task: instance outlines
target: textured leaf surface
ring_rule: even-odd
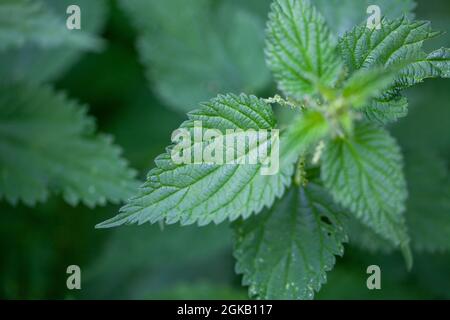
[[[310,182],[306,188],[293,187],[269,209],[245,221],[240,221],[235,224],[235,250],[234,254],[237,260],[236,271],[243,274],[243,283],[249,286],[250,295],[263,299],[312,299],[315,291],[319,290],[322,284],[326,282],[326,272],[333,268],[335,261],[335,255],[343,255],[343,243],[346,239],[342,220],[346,217],[336,206],[323,188],[316,183]]]
[[[47,8],[43,2],[26,0],[3,0],[0,4],[0,50],[20,47],[27,43],[35,45],[42,48],[51,48],[57,46],[64,45],[87,49],[98,48],[99,44],[97,40],[84,33],[76,32],[72,32],[66,28],[65,19],[54,14]]]
[[[150,171],[146,183],[141,187],[138,195],[122,208],[119,215],[99,225],[99,227],[109,227],[116,226],[126,223],[144,223],[148,221],[152,223],[162,220],[169,224],[179,222],[184,225],[198,222],[201,226],[213,222],[218,223],[228,219],[233,220],[241,216],[246,217],[273,203],[274,199],[283,193],[286,185],[290,184],[295,157],[290,157],[287,162],[281,161],[280,170],[277,174],[268,176],[261,175],[261,163],[255,164],[208,164],[204,162],[188,164],[174,164],[169,153],[165,153],[155,159],[156,167]],[[195,121],[202,121],[202,127],[219,130],[224,135],[228,129],[271,129],[275,127],[275,120],[271,107],[256,97],[243,95],[230,95],[220,96],[202,105],[200,109],[193,111],[189,113],[189,120],[182,124],[182,128],[192,129]],[[248,155],[251,150],[247,148],[244,154]]]
[[[398,246],[407,244],[408,239],[403,216],[407,194],[406,184],[402,169],[402,158],[400,150],[395,141],[386,131],[369,124],[358,124],[355,129],[354,136],[350,138],[339,138],[328,143],[323,159],[322,170],[322,178],[326,186],[330,190],[336,201],[352,211],[359,219],[378,233]]]
[[[135,173],[129,170],[124,160],[119,156],[120,152],[118,148],[111,144],[111,138],[104,136],[95,136],[93,120],[85,115],[85,109],[61,95],[46,87],[16,86],[0,88],[0,198],[5,198],[11,203],[22,201],[29,205],[45,200],[50,192],[61,192],[67,202],[75,204],[81,201],[90,206],[108,201],[116,202],[127,199],[136,185],[133,179]]]
[[[277,0],[272,6],[267,31],[266,60],[276,79],[280,89],[287,95],[300,99],[305,95],[316,94],[320,86],[328,87],[333,86],[341,69],[341,65],[332,35],[326,24],[325,20],[311,4],[308,0]]]
[[[373,99],[370,105],[364,108],[364,114],[367,119],[378,123],[383,124],[393,121],[397,119],[405,117],[408,113],[408,98],[401,96],[393,98],[388,98],[386,97]]]
[[[354,73],[347,81],[344,85],[343,96],[348,102],[356,108],[364,107],[373,98],[379,95],[391,84],[395,77],[396,73],[394,69],[378,68],[373,68],[371,69],[361,69]]]
[[[443,48],[428,54],[423,51],[422,46],[424,41],[435,37],[441,34],[432,30],[428,21],[410,21],[404,17],[393,21],[383,20],[380,30],[370,29],[363,25],[355,28],[343,36],[339,45],[341,53],[350,72],[361,69],[367,69],[377,66],[382,67],[401,65],[401,71],[386,92],[367,108],[369,114],[377,114],[379,119],[383,116],[382,122],[396,120],[395,116],[401,114],[397,112],[382,113],[383,107],[393,100],[397,106],[401,91],[428,78],[449,77],[450,61],[449,50]]]
[[[227,92],[255,94],[266,87],[270,80],[270,73],[265,65],[263,52],[264,42],[264,21],[248,10],[241,9],[235,4],[231,4],[226,1],[194,0],[190,1],[178,0],[127,0],[120,2],[133,20],[139,34],[138,41],[138,49],[152,87],[169,105],[183,111],[193,110],[200,101],[205,101],[221,93]]]
[[[52,47],[44,47],[38,44],[29,37],[25,38],[19,38],[24,41],[22,46],[0,51],[0,61],[8,61],[8,63],[0,63],[0,83],[4,83],[8,84],[12,82],[24,81],[36,83],[52,80],[68,69],[76,60],[80,54],[92,47],[80,46],[80,41],[74,41],[73,38],[80,39],[87,39],[89,43],[101,44],[101,40],[97,35],[105,23],[106,4],[104,0],[33,0],[24,2],[32,2],[28,10],[33,7],[38,7],[45,8],[45,12],[52,18],[48,21],[52,27],[45,30],[50,29],[51,34],[39,33],[40,38],[48,42],[49,37],[53,40],[58,33],[57,30],[65,29],[64,34],[56,38],[62,41],[57,42],[53,41]],[[73,30],[68,32],[65,25],[66,11],[67,7],[72,4],[77,5],[82,9],[81,18],[81,30]],[[20,26],[27,25],[26,21],[20,19]],[[13,1],[8,2],[23,3],[24,0]],[[14,21],[19,24],[19,19]],[[55,27],[54,23],[59,25]]]
[[[369,29],[364,25],[358,26],[343,36],[340,40],[340,50],[350,71],[354,71],[363,68],[369,68],[375,66],[385,66],[395,64],[401,61],[406,62],[414,62],[414,58],[424,58],[422,49],[423,41],[431,39],[441,34],[432,30],[428,21],[411,21],[404,17],[390,21],[385,19],[382,21],[380,29]]]

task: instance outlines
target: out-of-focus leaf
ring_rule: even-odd
[[[88,34],[75,31],[70,31],[66,26],[63,14],[59,16],[49,10],[43,2],[36,0],[3,0],[0,4],[0,51],[19,48],[26,44],[33,45],[40,49],[54,48],[60,46],[74,47],[80,49],[96,49],[100,44],[96,38]]]
[[[4,198],[14,204],[21,200],[29,206],[46,199],[51,191],[61,193],[68,203],[75,204],[81,201],[89,206],[103,204],[107,201],[119,202],[128,198],[136,187],[138,182],[134,180],[134,171],[129,169],[126,162],[120,155],[120,149],[111,143],[110,137],[95,134],[94,120],[87,116],[85,108],[44,86],[17,85],[0,88],[0,198]]]
[[[414,0],[311,0],[311,1],[325,17],[330,28],[336,35],[341,35],[355,26],[364,22],[369,18],[369,14],[367,14],[367,8],[371,5],[378,5],[381,10],[381,16],[391,19],[397,18],[404,15],[413,16],[412,12],[416,5]]]
[[[129,160],[132,167],[147,172],[152,165],[153,161],[170,142],[170,136],[183,120],[183,116],[164,106],[149,92],[146,87],[141,86],[135,97],[127,101],[128,105],[119,109],[112,116],[105,128],[105,130],[113,134],[118,144],[123,147],[124,152]],[[143,141],[146,141],[143,148]]]
[[[263,45],[263,21],[253,14],[229,3],[206,0],[193,0],[188,2],[183,0],[126,0],[121,3],[135,23],[139,35],[138,46],[142,61],[146,67],[151,88],[171,106],[182,111],[192,110],[198,102],[207,100],[218,94],[227,92],[255,94],[267,86],[270,76],[264,62]]]
[[[121,43],[109,43],[107,47],[101,53],[95,54],[86,54],[74,68],[57,82],[57,87],[63,89],[79,99],[88,102],[91,106],[95,106],[96,110],[103,110],[109,116],[114,114],[115,109],[128,109],[130,104],[141,94],[141,89],[144,85],[145,79],[141,72],[141,68],[133,51]],[[95,74],[95,81],[92,81],[92,74]],[[122,125],[126,126],[127,122],[123,121]],[[126,110],[121,113],[126,114]],[[152,108],[149,104],[148,108]]]
[[[270,4],[274,1],[272,0],[244,0],[246,1],[238,0],[220,0],[223,1],[227,1],[232,3],[250,12],[258,15],[263,22],[267,21],[267,16],[270,8]]]
[[[68,46],[63,44],[57,47],[49,49],[42,48],[29,41],[19,48],[0,52],[0,61],[6,61],[9,63],[0,63],[0,84],[22,81],[33,82],[42,82],[55,79],[70,67],[84,50],[83,47]],[[68,32],[82,34],[86,37],[98,40],[100,39],[95,35],[102,29],[105,21],[106,11],[106,4],[104,0],[41,0],[52,16],[61,17],[60,19],[64,23],[59,27],[66,29],[65,19],[68,17],[66,10],[69,5],[74,4],[79,6],[81,10],[81,30],[72,30]]]
[[[450,80],[444,79],[438,80],[431,80],[413,89],[408,91],[408,97],[411,103],[409,116],[393,126],[391,130],[393,134],[399,141],[405,151],[420,149],[428,149],[449,159],[450,159],[450,93],[448,89],[450,85]]]
[[[450,30],[450,24],[449,17],[448,13],[450,12],[450,2],[445,0],[419,0],[417,7],[417,16],[423,19],[433,22],[433,25],[436,30]],[[434,48],[441,45],[443,40],[439,38],[439,39],[430,40],[429,44],[429,48]],[[443,43],[450,43],[450,33],[446,32],[443,36],[446,42]]]
[[[437,251],[450,249],[450,171],[448,165],[449,162],[444,160],[437,155],[428,150],[422,150],[407,155],[406,160],[406,176],[408,180],[409,189],[410,193],[407,205],[407,212],[406,216],[413,245],[417,250]]]
[[[411,111],[408,117],[401,121],[392,128],[393,134],[397,137],[405,152],[406,174],[410,194],[407,204],[406,218],[412,238],[413,248],[430,251],[450,249],[450,121],[450,94],[448,90],[449,80],[433,80],[409,92],[411,104]]]

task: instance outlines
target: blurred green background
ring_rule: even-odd
[[[18,61],[16,52],[1,52],[0,57],[0,83],[15,78],[37,77],[35,81],[49,83],[72,98],[89,106],[89,112],[96,120],[99,130],[112,135],[132,168],[136,169],[141,181],[153,164],[153,160],[170,143],[170,134],[185,118],[184,112],[220,92],[243,92],[269,96],[275,92],[275,86],[264,64],[263,44],[265,20],[270,0],[138,1],[57,1],[45,0],[46,5],[64,20],[67,4],[79,4],[82,14],[82,29],[99,35],[105,41],[102,50],[96,52],[64,51],[63,56],[52,50],[32,51],[29,58]],[[4,201],[0,201],[0,298],[7,299],[159,299],[247,299],[246,289],[240,285],[240,276],[235,274],[230,229],[226,224],[201,228],[153,225],[133,226],[103,230],[94,229],[95,224],[115,214],[121,205],[89,208],[83,205],[69,206],[58,196],[51,196],[47,202],[31,207],[20,204],[13,206]],[[316,296],[321,299],[450,299],[450,252],[443,250],[427,253],[417,246],[413,271],[407,272],[400,254],[366,251],[358,240],[347,245],[344,257],[339,259],[334,270],[330,272],[328,282]],[[420,179],[430,173],[420,165],[441,160],[445,171],[446,186],[450,191],[450,80],[430,80],[408,92],[410,99],[410,115],[391,128],[406,153],[408,179]],[[365,17],[366,1],[355,0],[352,7],[339,6],[339,2],[317,0],[338,35],[349,27],[349,23]],[[450,31],[450,2],[446,0],[418,0],[415,12],[417,18],[431,20],[435,29]],[[441,206],[427,201],[422,189],[411,183],[409,209],[424,215],[432,215],[447,209],[446,215],[450,215],[449,199]],[[369,291],[366,287],[366,267],[372,264],[380,265],[382,272],[382,290]],[[66,267],[73,264],[80,265],[82,273],[82,290],[66,289]],[[409,10],[410,1],[393,1],[396,8],[380,6],[389,14]],[[449,34],[436,40],[433,46],[450,46]],[[450,228],[441,237],[442,247],[450,247]],[[420,158],[417,165],[408,166],[408,157],[411,153]],[[290,115],[280,114],[281,123]],[[13,64],[21,64],[13,71],[9,70]],[[419,239],[425,231],[417,231]]]

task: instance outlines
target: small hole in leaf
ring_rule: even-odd
[[[326,223],[324,224],[332,225],[332,223],[330,219],[326,216],[321,216],[321,222]]]

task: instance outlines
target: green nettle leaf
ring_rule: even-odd
[[[424,60],[426,61],[416,61],[417,69],[420,67],[425,68],[425,71],[423,71],[423,78],[435,78],[439,77],[444,78],[450,78],[450,48],[440,48],[427,55],[427,56]],[[410,81],[409,85],[413,85],[417,82]],[[429,70],[427,74],[427,65],[430,71]]]
[[[50,48],[63,45],[74,46],[79,48],[90,49],[98,48],[100,44],[98,40],[86,34],[77,32],[70,32],[65,25],[65,20],[54,14],[45,7],[44,3],[39,1],[23,0],[3,0],[0,4],[0,50],[20,47],[26,44],[33,44],[39,47],[46,48]]]
[[[300,152],[309,144],[327,131],[321,130],[308,132],[311,125],[323,124],[317,116],[312,115],[301,118],[296,130],[290,130],[281,140],[279,173],[272,175],[261,175],[262,162],[255,164],[223,164],[199,162],[175,164],[171,157],[170,149],[155,160],[156,168],[150,171],[146,183],[141,187],[138,195],[122,208],[119,215],[98,225],[98,227],[112,227],[127,223],[139,223],[163,221],[169,224],[179,222],[184,225],[195,223],[205,225],[211,222],[219,223],[227,219],[234,220],[240,217],[247,217],[262,210],[264,206],[270,206],[276,198],[282,195],[286,186],[290,184],[294,165]],[[200,109],[189,112],[189,120],[182,124],[181,128],[193,130],[194,122],[201,121],[203,128],[217,130],[226,137],[226,130],[274,129],[276,124],[271,107],[262,100],[252,96],[230,94],[225,96],[219,96],[209,102],[202,104]],[[306,132],[304,142],[297,140],[298,136]],[[252,152],[251,148],[246,148],[242,158]],[[296,146],[291,145],[295,138]]]
[[[287,95],[297,99],[303,99],[307,95],[314,95],[323,87],[332,87],[338,78],[341,70],[341,64],[333,38],[323,18],[307,0],[298,1],[294,0],[278,0],[272,6],[267,30],[266,59],[269,67],[273,72],[280,89]]]
[[[120,2],[133,20],[138,32],[138,49],[141,59],[147,70],[147,75],[155,92],[167,102],[170,106],[182,111],[192,110],[199,101],[205,101],[220,93],[226,92],[255,94],[267,87],[270,82],[270,74],[265,64],[263,51],[264,43],[264,22],[255,14],[230,3],[207,0],[192,0],[188,2],[184,0],[128,0]]]
[[[74,102],[46,87],[18,85],[0,88],[0,197],[14,204],[20,200],[29,205],[45,200],[50,192],[61,192],[65,200],[71,204],[75,204],[81,201],[87,205],[92,206],[110,201],[116,202],[127,199],[136,186],[133,171],[127,168],[126,162],[120,157],[120,150],[112,144],[110,138],[102,135],[98,136],[94,134],[95,127],[92,119],[86,116],[85,109]]]
[[[9,0],[5,2],[10,7],[16,8],[23,17],[17,17],[15,13],[6,13],[7,19],[0,18],[1,21],[8,21],[13,18],[13,24],[22,27],[25,23],[26,29],[19,29],[24,32],[27,30],[33,33],[17,34],[11,39],[11,33],[3,33],[0,29],[0,37],[4,38],[5,44],[0,44],[0,48],[11,41],[17,45],[8,44],[8,49],[0,50],[0,61],[9,61],[0,65],[0,83],[7,84],[14,82],[41,83],[55,79],[65,71],[79,58],[80,54],[88,50],[96,50],[102,45],[102,41],[97,35],[104,24],[106,13],[106,4],[104,0],[18,0]],[[67,7],[73,4],[78,6],[82,9],[81,30],[67,30],[65,23]],[[26,25],[34,23],[34,19],[24,17],[36,11],[49,18],[44,20],[45,24],[40,27]]]
[[[337,138],[329,142],[324,153],[322,165],[322,179],[336,201],[352,211],[360,220],[379,234],[397,246],[407,247],[409,239],[405,225],[403,213],[405,209],[405,203],[407,196],[406,184],[402,169],[402,156],[395,140],[384,130],[374,125],[364,123],[356,125],[353,137],[343,138]]]
[[[352,72],[362,68],[368,68],[376,66],[388,66],[406,62],[410,64],[424,62],[429,62],[429,69],[423,71],[432,74],[437,71],[434,62],[427,59],[428,55],[424,54],[422,47],[424,41],[431,39],[442,34],[431,29],[430,22],[426,21],[411,21],[404,17],[391,21],[384,19],[382,20],[380,29],[369,29],[364,25],[358,26],[343,36],[340,40],[339,45],[341,53],[348,68]],[[416,80],[422,80],[419,74]],[[414,78],[415,74],[410,74],[411,78]]]
[[[248,0],[244,1],[240,0],[225,0],[225,1],[233,3],[239,6],[244,9],[256,14],[264,21],[266,21],[268,13],[270,9],[270,5],[272,4],[273,0]],[[216,0],[211,0],[214,1]]]
[[[406,175],[408,180],[410,195],[407,205],[406,217],[412,240],[413,247],[419,250],[437,251],[450,250],[450,173],[448,167],[448,162],[443,159],[433,152],[427,151],[416,151],[406,156]]]
[[[450,59],[449,49],[440,49],[428,54],[423,51],[422,47],[424,41],[435,37],[441,34],[432,30],[428,21],[410,21],[404,17],[393,21],[383,20],[380,29],[370,29],[363,25],[356,27],[351,31],[345,34],[340,40],[339,47],[343,58],[349,71],[353,72],[360,69],[368,69],[376,67],[401,66],[401,70],[386,92],[366,107],[370,118],[387,122],[395,120],[398,115],[404,115],[405,105],[400,93],[404,89],[419,83],[428,78],[449,77]],[[387,108],[391,100],[399,111],[384,113],[382,110]]]
[[[408,113],[408,98],[401,96],[399,96],[394,98],[380,97],[373,99],[369,106],[363,109],[364,115],[369,121],[373,121],[381,124],[385,124],[387,123],[406,116]]]
[[[235,232],[235,249],[234,254],[237,260],[236,271],[243,274],[243,285],[249,285],[249,295],[264,299],[312,299],[315,291],[319,290],[322,284],[326,282],[326,272],[333,268],[335,261],[335,255],[343,255],[343,244],[347,239],[343,226],[346,217],[334,203],[331,198],[323,188],[315,182],[309,182],[306,188],[293,186],[289,191],[270,208],[247,220],[236,222],[234,226]]]

